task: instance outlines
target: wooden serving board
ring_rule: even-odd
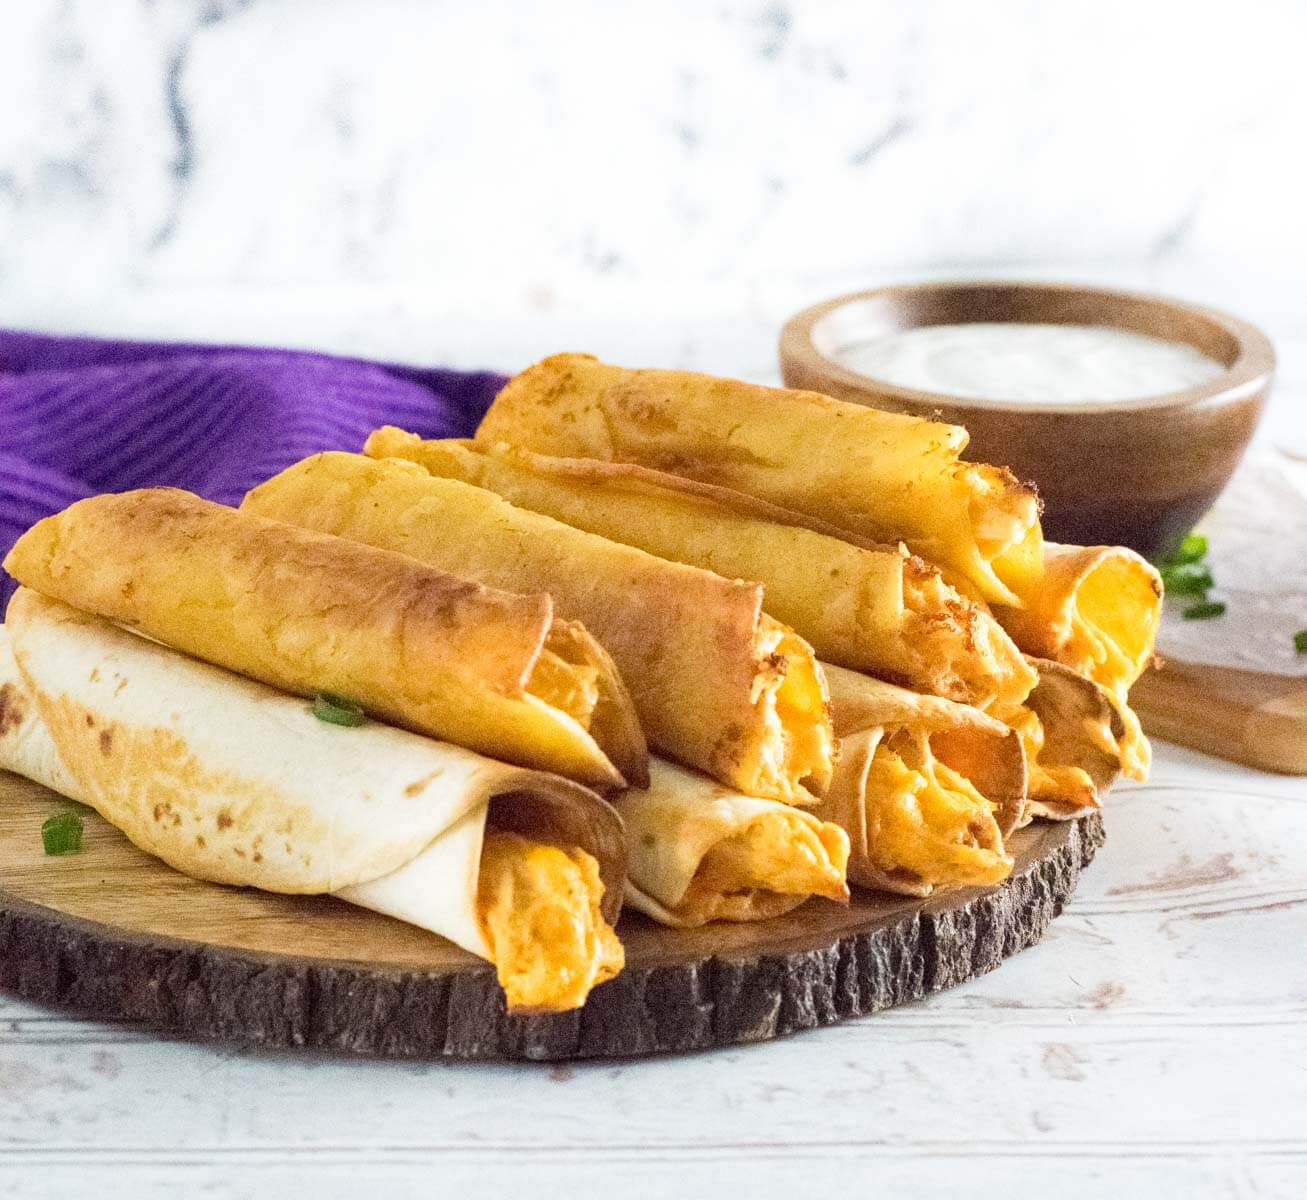
[[[637,914],[624,915],[620,927],[629,962],[621,976],[595,990],[584,1009],[567,1014],[509,1017],[491,967],[430,933],[327,897],[289,897],[195,881],[148,856],[88,809],[83,853],[63,858],[43,855],[41,822],[71,802],[23,779],[0,771],[0,985],[34,1001],[71,1008],[93,1017],[138,1020],[167,1032],[276,1047],[313,1047],[388,1057],[550,1060],[679,1052],[767,1039],[904,1003],[991,970],[1006,957],[1035,943],[1062,909],[1103,838],[1101,820],[1034,825],[1011,840],[1018,866],[1006,884],[919,901],[863,895],[846,907],[816,899],[787,917],[752,925],[718,924],[691,931],[664,930]]]
[[[1149,669],[1132,687],[1129,699],[1148,735],[1194,748],[1257,769],[1297,775],[1307,774],[1307,679],[1167,659],[1162,667]]]
[[[1226,614],[1217,621],[1190,623],[1179,617],[1188,597],[1168,602],[1173,610],[1164,616],[1158,647],[1163,665],[1151,669],[1131,688],[1130,701],[1148,734],[1262,770],[1307,775],[1307,679],[1291,640],[1296,631],[1307,627],[1307,463],[1273,450],[1251,453],[1201,527],[1210,545],[1206,562],[1216,579],[1216,598],[1228,603]]]

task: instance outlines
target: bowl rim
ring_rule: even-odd
[[[1256,325],[1222,311],[1155,293],[1071,282],[1009,279],[968,279],[890,284],[839,295],[804,308],[789,318],[781,329],[778,345],[782,368],[792,361],[802,366],[806,374],[831,380],[850,390],[857,390],[922,408],[968,409],[974,412],[1041,414],[1068,416],[1109,413],[1146,413],[1228,403],[1254,395],[1267,385],[1275,371],[1276,357],[1272,342]],[[1084,296],[1117,305],[1148,305],[1214,323],[1233,339],[1237,349],[1233,362],[1212,379],[1185,389],[1124,400],[1044,403],[992,397],[976,398],[908,387],[858,373],[819,351],[812,335],[815,327],[834,312],[857,302],[898,296],[995,290]],[[1023,318],[1021,323],[1060,323]],[[927,321],[905,327],[922,328],[932,323]],[[1114,325],[1110,319],[1097,324]]]

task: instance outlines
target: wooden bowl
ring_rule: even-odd
[[[1044,529],[1049,540],[1083,544],[1122,544],[1153,558],[1168,553],[1211,507],[1242,457],[1265,404],[1276,362],[1267,336],[1244,321],[1194,305],[1155,296],[1074,285],[996,282],[967,282],[892,286],[837,297],[803,310],[786,323],[780,337],[780,361],[785,384],[878,408],[938,419],[965,426],[972,436],[966,458],[1009,466],[1018,477],[1035,482],[1044,501]],[[841,347],[922,325],[1003,322],[1108,325],[1192,345],[1227,368],[1209,382],[1180,391],[1129,402],[1041,405],[992,398],[981,401],[903,387],[858,374],[833,360]]]

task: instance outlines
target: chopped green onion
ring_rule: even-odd
[[[50,817],[41,825],[41,834],[45,855],[56,856],[80,853],[82,848],[83,824],[81,817],[76,812],[66,811]]]
[[[1182,616],[1187,620],[1205,620],[1222,616],[1226,611],[1226,603],[1218,601],[1202,601],[1183,610]]]
[[[341,726],[354,727],[364,724],[367,718],[361,707],[344,698],[326,693],[318,693],[312,702],[311,711],[316,718],[325,722]]]
[[[1303,629],[1294,634],[1293,639],[1294,648],[1297,653],[1307,653],[1307,629]]]
[[[1166,590],[1174,595],[1204,595],[1215,584],[1209,567],[1196,563],[1186,563],[1173,565],[1163,565],[1160,570]]]
[[[1176,566],[1190,564],[1199,562],[1206,557],[1209,548],[1208,539],[1202,534],[1190,533],[1184,537],[1179,545],[1164,561],[1164,566]]]

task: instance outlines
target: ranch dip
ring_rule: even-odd
[[[1027,402],[1043,406],[1138,400],[1185,389],[1211,380],[1225,370],[1224,365],[1187,344],[1144,335],[1112,326],[1004,323],[973,323],[925,326],[841,346],[829,356],[859,374],[896,385],[970,399]]]

